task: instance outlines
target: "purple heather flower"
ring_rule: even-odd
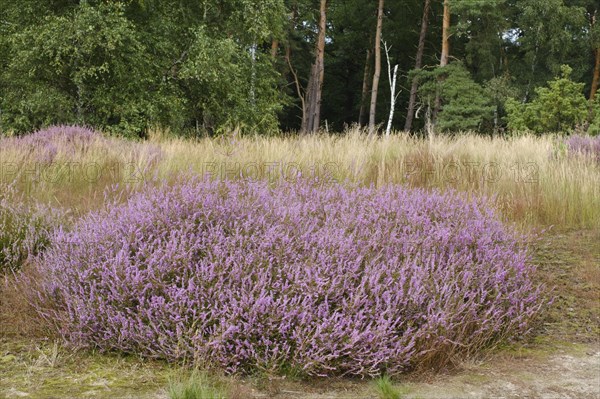
[[[111,205],[80,220],[70,232],[58,231],[52,237],[53,246],[37,260],[43,292],[36,308],[53,318],[64,337],[73,344],[107,350],[119,350],[167,360],[192,359],[222,366],[227,372],[278,371],[294,370],[315,376],[336,375],[374,376],[384,373],[395,375],[438,353],[472,352],[505,337],[526,333],[544,304],[541,286],[535,282],[535,269],[530,263],[524,237],[502,222],[485,199],[469,199],[460,193],[419,190],[393,185],[377,188],[299,180],[271,186],[268,182],[230,181],[186,178],[172,185],[144,190],[124,204]]]

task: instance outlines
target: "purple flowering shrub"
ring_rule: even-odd
[[[219,182],[190,178],[167,187],[156,188],[134,195],[126,205],[114,205],[81,219],[71,232],[60,231],[53,236],[53,244],[37,265],[43,278],[36,308],[55,323],[65,338],[74,345],[122,351],[171,360],[189,359],[233,372],[270,371],[308,375],[340,375],[373,376],[383,373],[395,375],[433,356],[472,352],[505,339],[527,333],[543,305],[542,287],[537,284],[522,236],[505,226],[483,200],[470,200],[457,193],[439,193],[393,186],[377,189],[337,184],[325,185],[302,180],[271,187],[262,182],[236,181]]]
[[[133,141],[125,141],[103,136],[102,134],[90,128],[73,125],[61,125],[48,127],[30,134],[14,137],[0,138],[0,149],[11,149],[26,153],[24,161],[49,164],[58,160],[84,159],[87,154],[91,155],[92,159],[103,159],[115,158],[122,162],[124,158],[137,160],[143,153],[146,157],[146,161],[148,165],[152,164],[160,160],[162,154],[159,147],[147,144],[143,146]]]
[[[566,141],[567,149],[569,153],[573,153],[583,155],[591,158],[600,163],[600,136],[592,137],[588,136],[572,135]]]
[[[30,160],[38,162],[49,163],[53,162],[57,155],[61,152],[66,155],[72,155],[78,153],[85,153],[90,150],[93,146],[105,140],[101,134],[95,131],[85,127],[65,125],[59,126],[52,126],[27,135],[5,138],[0,140],[1,146],[6,148],[10,147],[26,151]]]

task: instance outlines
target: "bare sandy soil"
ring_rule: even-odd
[[[424,374],[397,381],[396,385],[404,398],[442,399],[451,398],[507,398],[590,399],[600,398],[600,349],[598,345],[565,344],[550,351],[537,349],[498,354],[485,361],[464,364],[462,368],[453,372]],[[96,359],[86,355],[83,359],[71,358],[61,353],[55,359],[40,348],[37,357],[32,357],[29,363],[24,359],[5,353],[0,359],[0,398],[166,398],[164,388],[167,384],[168,373],[156,364],[120,358]],[[357,399],[376,398],[377,394],[371,383],[364,381],[332,380],[305,382],[295,382],[280,378],[262,380],[235,380],[239,397],[286,399]]]

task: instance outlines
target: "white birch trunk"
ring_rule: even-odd
[[[386,56],[387,64],[388,80],[390,85],[391,95],[390,110],[386,130],[385,135],[388,136],[390,135],[391,131],[392,122],[395,109],[395,105],[397,97],[396,92],[396,88],[398,65],[395,65],[392,74],[389,56],[389,51],[391,47],[388,47],[386,42],[383,42]]]
[[[387,125],[386,130],[386,136],[390,135],[393,117],[395,109],[396,95],[395,91],[397,78],[398,65],[395,65],[393,73],[393,77],[391,83],[391,99],[389,116]]]

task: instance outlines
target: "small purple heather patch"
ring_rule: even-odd
[[[69,165],[84,170],[88,167],[98,167],[101,163],[105,163],[107,168],[115,170],[114,165],[119,164],[124,167],[135,167],[136,171],[144,175],[162,159],[162,151],[160,147],[149,143],[142,143],[107,137],[96,131],[85,127],[64,125],[49,127],[27,135],[15,137],[0,138],[0,150],[15,150],[25,154],[21,161],[39,166],[65,165],[65,162],[76,161]],[[86,157],[89,153],[91,157]]]
[[[190,360],[223,368],[228,372],[250,373],[259,370],[320,376],[337,375],[370,376],[400,373],[437,353],[447,354],[470,353],[498,342],[527,333],[544,304],[542,288],[535,280],[535,269],[530,263],[524,237],[503,224],[483,200],[470,200],[455,192],[440,193],[389,185],[380,189],[336,184],[325,185],[303,180],[271,187],[263,182],[235,181],[218,182],[189,177],[169,187],[154,188],[133,196],[127,204],[112,206],[83,218],[71,232],[58,231],[53,237],[53,245],[37,263],[43,279],[36,305],[40,312],[54,322],[66,340],[73,345],[126,352],[171,360]]]
[[[60,151],[69,155],[87,152],[92,145],[104,140],[103,136],[99,133],[95,131],[85,127],[65,125],[59,126],[52,126],[27,135],[0,139],[0,146],[7,148],[11,147],[21,149],[26,149],[29,155],[33,157],[32,161],[47,163],[51,163]]]
[[[593,137],[585,136],[573,135],[566,139],[567,148],[570,153],[575,153],[583,155],[591,158],[600,163],[600,136]]]

